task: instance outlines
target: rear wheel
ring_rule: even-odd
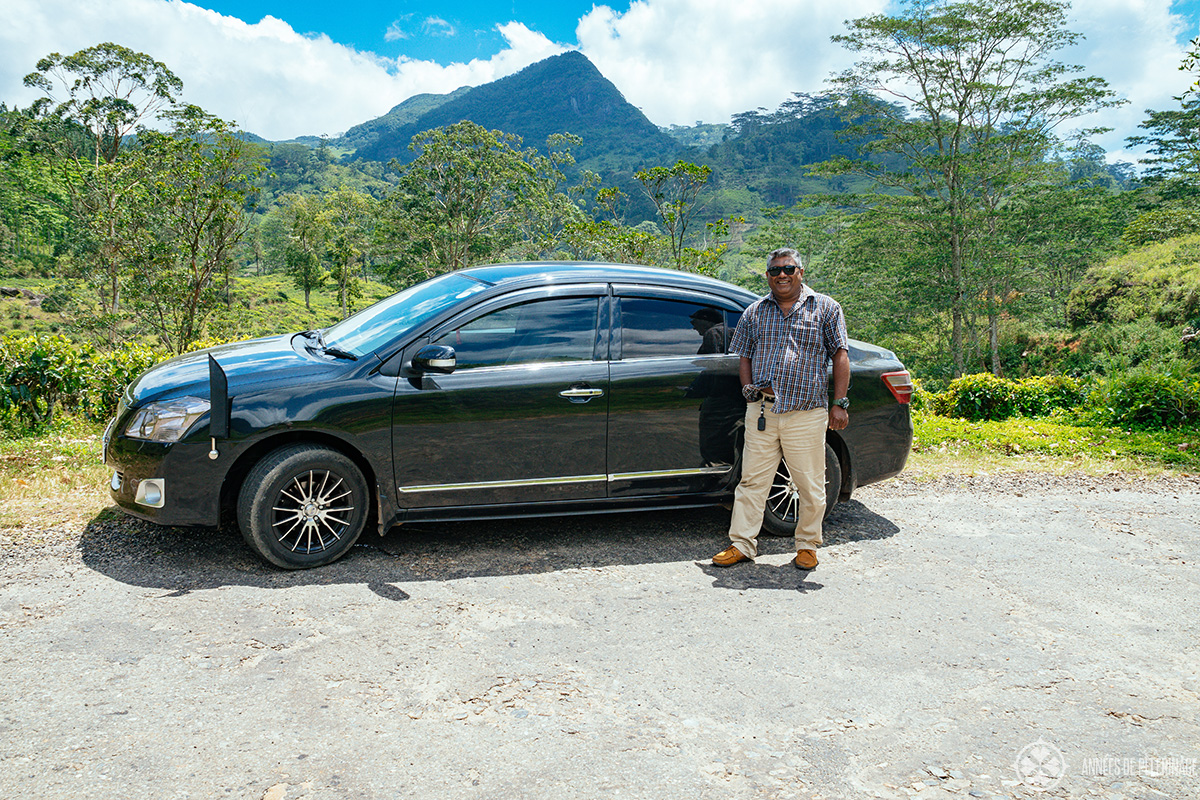
[[[767,501],[762,530],[769,535],[790,537],[794,535],[797,522],[800,497],[796,489],[785,461],[781,459]],[[836,505],[840,494],[842,472],[840,463],[832,447],[826,442],[825,447],[825,482],[826,500],[824,517],[828,517]]]
[[[369,496],[366,482],[357,466],[345,454],[317,445],[296,445],[279,449],[269,454],[250,471],[241,487],[237,507],[239,527],[246,542],[265,560],[284,569],[303,569],[328,564],[345,555],[361,534],[368,518]]]

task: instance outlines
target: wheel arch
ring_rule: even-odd
[[[838,459],[841,469],[841,485],[839,491],[839,503],[849,500],[856,485],[853,466],[849,449],[842,437],[836,431],[826,430],[826,443],[831,447]]]
[[[246,477],[258,462],[268,454],[282,447],[298,444],[310,444],[324,446],[341,453],[350,459],[361,472],[371,495],[369,526],[377,516],[378,506],[378,485],[376,472],[367,458],[356,448],[338,436],[318,431],[303,430],[281,432],[257,442],[240,455],[226,474],[220,491],[220,514],[222,521],[236,520],[236,511],[239,492]]]

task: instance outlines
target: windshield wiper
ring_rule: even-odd
[[[336,357],[355,361],[359,358],[352,353],[337,347],[329,346],[322,346],[323,352]]]
[[[301,333],[302,336],[315,338],[318,346],[322,352],[335,357],[355,361],[359,359],[356,355],[339,347],[327,345],[323,338],[323,332],[320,330],[309,330]]]

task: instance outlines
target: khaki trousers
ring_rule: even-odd
[[[747,408],[741,479],[736,489],[729,536],[732,543],[745,555],[752,558],[757,555],[757,537],[762,525],[767,500],[781,456],[785,460],[799,495],[798,522],[795,533],[796,550],[815,549],[822,544],[822,524],[825,508],[825,434],[828,424],[828,410],[821,408],[774,414],[768,407],[765,414],[766,429],[759,432],[760,403],[750,403]]]

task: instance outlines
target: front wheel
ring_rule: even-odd
[[[269,454],[250,471],[240,490],[237,508],[238,523],[244,539],[262,558],[275,565],[287,569],[300,569],[326,565],[345,555],[361,534],[367,521],[370,500],[366,482],[357,466],[343,453],[315,445],[296,445],[279,449]]]
[[[800,498],[785,461],[781,458],[772,486],[768,495],[763,524],[763,531],[769,535],[785,537],[794,536],[797,522]],[[826,500],[824,517],[828,517],[836,505],[840,494],[842,473],[840,463],[832,447],[826,442],[825,447],[825,484]]]

